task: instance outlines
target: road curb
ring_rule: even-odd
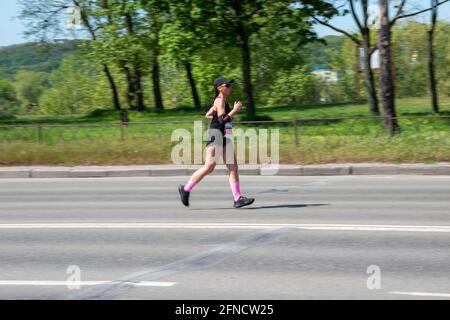
[[[353,163],[349,164],[332,164],[310,165],[280,165],[276,167],[257,165],[239,165],[239,175],[286,176],[362,175],[450,175],[450,163],[426,164],[393,164],[371,163]],[[64,167],[39,166],[21,167],[0,167],[0,178],[74,178],[105,177],[146,177],[153,176],[157,177],[170,176],[190,176],[197,170],[203,166],[199,165],[141,165],[139,166],[86,166]],[[228,175],[228,169],[223,165],[217,165],[215,170],[211,175]]]

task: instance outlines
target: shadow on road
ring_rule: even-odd
[[[331,204],[280,204],[278,205],[258,206],[252,206],[240,208],[238,209],[242,210],[247,209],[245,210],[256,209],[261,209],[282,208],[301,208],[306,207],[323,206],[327,206]],[[224,210],[226,209],[235,210],[237,209],[232,207],[229,207],[225,208],[192,208],[189,210]]]
[[[261,209],[280,208],[298,208],[307,207],[322,206],[326,206],[331,204],[281,204],[279,205],[260,206],[255,207],[251,207],[241,208],[244,209]]]

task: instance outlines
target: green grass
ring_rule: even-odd
[[[330,118],[353,117],[365,117],[370,116],[369,109],[367,104],[332,104],[328,105],[312,105],[296,107],[292,106],[263,107],[257,110],[258,112],[266,114],[277,120],[286,119],[293,119],[296,115],[299,119],[306,118]],[[429,97],[421,97],[419,98],[409,98],[397,99],[396,104],[396,110],[399,117],[429,116],[433,115]],[[441,97],[440,102],[441,115],[450,116],[450,97]]]
[[[275,120],[290,120],[297,116],[299,119],[310,118],[330,118],[353,117],[365,117],[370,116],[369,110],[367,104],[348,104],[311,105],[295,106],[287,106],[265,107],[264,105],[258,106],[257,113],[261,116],[269,116]],[[37,116],[35,115],[19,116],[12,118],[0,119],[0,124],[76,124],[109,123],[118,123],[120,116],[120,112],[113,110],[100,109],[86,115]],[[167,109],[163,112],[157,112],[153,109],[149,109],[144,112],[129,111],[129,117],[131,121],[186,121],[203,120],[203,110],[196,110],[190,107],[178,107],[180,108]],[[430,116],[434,115],[431,109],[429,97],[422,97],[418,98],[409,98],[397,99],[396,104],[397,113],[399,117]],[[442,97],[440,99],[441,115],[450,116],[450,97]],[[245,118],[244,111],[237,115],[237,121]]]
[[[300,125],[297,129],[299,145],[296,146],[295,131],[291,123],[238,124],[235,128],[280,129],[280,159],[282,163],[298,163],[303,164],[341,162],[423,162],[450,161],[450,118],[433,120],[428,98],[397,99],[398,113],[400,117],[401,134],[391,138],[383,128],[379,119],[360,118],[368,116],[368,106],[361,104],[349,104],[290,107],[286,106],[266,108],[262,107],[257,111],[276,120],[292,120],[296,115],[300,120]],[[49,117],[25,116],[10,120],[5,120],[0,125],[11,124],[23,126],[10,128],[0,127],[0,165],[96,165],[172,163],[170,158],[172,147],[177,143],[171,141],[171,135],[174,129],[186,129],[193,133],[193,121],[204,121],[203,113],[187,108],[179,108],[160,113],[151,111],[143,113],[130,112],[131,123],[124,128],[124,141],[121,141],[121,130],[118,122],[119,114],[111,110],[100,110],[85,116],[67,116]],[[441,98],[442,115],[450,115],[450,98]],[[162,123],[154,124],[135,124],[142,121],[157,121]],[[357,118],[355,119],[334,119],[330,118]],[[38,128],[38,124],[43,125],[40,132]],[[186,121],[177,124],[173,121]],[[423,118],[405,118],[418,116]]]

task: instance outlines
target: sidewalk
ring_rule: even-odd
[[[394,175],[399,174],[422,175],[450,175],[450,162],[444,162],[435,164],[394,164],[372,163],[354,163],[311,165],[280,165],[277,171],[267,166],[259,165],[239,165],[239,171],[240,175],[257,175],[300,176],[341,175]],[[42,166],[0,167],[0,178],[76,178],[99,177],[131,177],[164,176],[189,176],[198,169],[202,165],[132,165],[128,166],[76,166],[72,167],[46,166]],[[224,165],[218,165],[212,175],[226,175],[228,172]]]

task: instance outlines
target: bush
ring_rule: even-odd
[[[0,117],[9,117],[19,112],[19,104],[17,99],[15,90],[12,84],[5,80],[0,80]]]
[[[297,66],[292,69],[287,71],[281,71],[277,73],[275,82],[270,86],[269,90],[263,93],[264,100],[269,106],[280,105],[291,105],[298,104],[315,103],[320,101],[320,80],[308,73],[305,67]]]

